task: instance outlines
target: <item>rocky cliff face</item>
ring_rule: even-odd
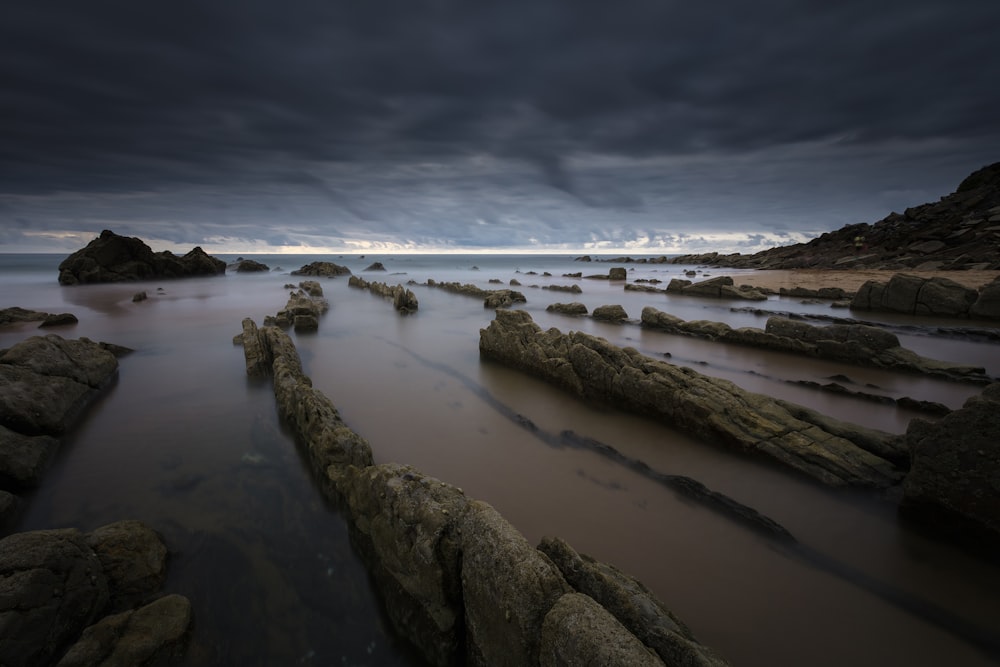
[[[825,234],[807,243],[774,248],[751,255],[720,255],[716,253],[689,255],[673,259],[671,263],[702,264],[740,268],[783,269],[814,268],[848,268],[956,270],[969,269],[1000,270],[1000,161],[973,173],[962,181],[955,192],[934,202],[908,208],[902,213],[894,212],[877,222],[853,224]]]

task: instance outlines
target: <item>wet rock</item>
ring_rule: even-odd
[[[133,294],[132,299],[133,302],[139,302],[147,300],[148,296],[145,291],[141,291]]]
[[[308,296],[316,298],[323,297],[324,295],[322,286],[317,281],[301,281],[298,285]]]
[[[65,285],[132,281],[195,276],[220,275],[225,273],[226,267],[224,262],[208,255],[198,246],[180,258],[169,251],[155,253],[139,238],[120,236],[108,230],[104,231],[84,248],[73,253],[59,265],[59,283]]]
[[[364,271],[386,271],[386,269],[381,262],[374,262],[364,269]]]
[[[566,580],[576,591],[590,597],[606,609],[624,628],[657,654],[668,665],[681,665],[709,667],[719,667],[727,663],[697,641],[689,629],[640,582],[610,565],[578,553],[567,543],[557,538],[545,538],[538,547],[558,568]]]
[[[132,607],[147,600],[160,589],[166,576],[167,562],[167,548],[153,529],[143,522],[135,520],[124,520],[100,527],[90,532],[86,537],[86,542],[97,555],[108,582],[111,610],[116,611]]]
[[[333,277],[352,274],[350,269],[344,266],[341,266],[334,263],[333,262],[313,262],[303,266],[299,269],[291,272],[291,275],[302,276],[329,277]]]
[[[78,323],[78,318],[71,313],[62,313],[58,314],[50,314],[46,316],[39,326],[39,328],[46,328],[66,326]]]
[[[970,308],[969,312],[970,316],[985,319],[1000,319],[1000,276],[988,284],[981,288],[975,302]]]
[[[603,305],[595,308],[592,314],[593,319],[617,323],[621,323],[628,319],[627,313],[621,305]]]
[[[517,303],[525,303],[526,299],[522,293],[512,290],[504,289],[502,290],[496,290],[487,295],[484,301],[484,308],[494,309],[503,308],[508,308]]]
[[[10,520],[16,514],[19,504],[19,498],[10,492],[0,490],[0,531],[4,528],[4,524]]]
[[[419,305],[416,295],[410,290],[405,288],[400,284],[393,286],[379,282],[369,282],[357,276],[352,276],[349,281],[349,286],[366,289],[375,294],[392,299],[395,310],[403,314],[409,314],[417,311]]]
[[[664,421],[703,440],[766,457],[824,483],[836,486],[886,487],[901,478],[900,472],[889,462],[818,425],[796,417],[772,398],[743,390],[731,382],[699,374],[693,370],[645,357],[632,348],[616,348],[605,340],[579,332],[563,334],[553,328],[543,333],[526,311],[498,311],[492,324],[480,332],[480,354],[547,380],[582,397],[597,400]]]
[[[627,279],[627,273],[625,267],[614,267],[609,270],[608,278],[612,281],[623,281]]]
[[[98,557],[86,543],[83,534],[74,529],[17,533],[0,540],[0,664],[11,667],[49,664],[87,626],[91,624],[106,607],[109,597],[107,580]]]
[[[554,312],[566,315],[585,315],[589,312],[587,308],[584,304],[577,302],[571,303],[556,303],[548,305],[545,311]]]
[[[565,292],[577,294],[582,293],[582,290],[579,285],[546,285],[541,288],[543,289],[553,291]]]
[[[324,298],[311,296],[307,291],[301,289],[290,294],[284,309],[279,311],[273,319],[273,324],[283,328],[293,327],[297,331],[314,331],[318,329],[319,317],[329,310],[329,304]]]
[[[80,413],[117,376],[118,362],[114,355],[88,339],[64,339],[54,334],[31,337],[4,351],[0,359],[0,425],[26,435],[50,434],[55,435],[65,432]]]
[[[537,663],[541,645],[541,629],[545,617],[557,600],[571,589],[551,561],[528,543],[493,507],[479,501],[472,501],[458,523],[462,555],[461,568],[461,581],[465,605],[465,621],[468,651],[467,663],[471,665],[527,665]]]
[[[141,608],[105,617],[87,628],[79,640],[72,646],[58,663],[58,667],[91,667],[121,665],[160,665],[169,664],[183,655],[192,619],[191,602],[184,596],[172,594],[160,598]]]
[[[411,467],[397,464],[386,464],[362,469],[351,467],[337,485],[353,517],[352,539],[373,575],[394,626],[403,636],[410,637],[432,664],[453,664],[458,662],[464,623],[461,611],[463,607],[460,574],[460,545],[456,522],[463,516],[469,501],[459,489],[424,475]]]
[[[953,411],[935,423],[920,419],[912,420],[906,432],[906,442],[910,449],[912,460],[910,471],[903,483],[903,509],[909,514],[950,531],[967,529],[989,535],[994,540],[1000,539],[1000,438],[1000,383],[990,385],[980,395],[969,398],[961,409]]]
[[[962,317],[969,316],[971,308],[978,298],[978,292],[949,279],[940,277],[926,278],[905,274],[896,274],[886,283],[872,280],[865,283],[859,289],[851,303],[851,308],[857,310],[887,311],[918,315]]]
[[[46,435],[32,436],[23,435],[0,425],[0,488],[18,491],[38,486],[42,475],[51,461],[58,447],[58,441],[54,438]]]
[[[596,665],[663,666],[663,662],[649,649],[624,627],[604,608],[588,596],[571,592],[561,597],[545,617],[542,629],[541,645],[538,664],[542,667],[567,667],[579,665]]]
[[[728,276],[718,276],[695,283],[687,280],[677,279],[672,279],[665,290],[670,293],[725,299],[762,300],[767,300],[767,295],[755,288],[745,285],[737,288],[732,278]]]
[[[41,321],[50,315],[44,312],[29,310],[17,306],[0,309],[0,325],[3,325],[22,322],[37,321]]]
[[[240,273],[245,273],[266,272],[270,271],[270,267],[263,263],[254,260],[244,259],[239,259],[229,267]]]

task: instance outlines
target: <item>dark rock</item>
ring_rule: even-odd
[[[191,602],[183,596],[172,594],[160,598],[139,609],[126,611],[106,617],[85,629],[81,637],[67,652],[56,667],[100,667],[116,665],[167,665],[183,655],[192,619]]]
[[[571,303],[556,303],[548,305],[545,311],[554,312],[566,315],[585,315],[589,312],[587,308],[584,304],[577,302]]]
[[[42,475],[51,461],[58,447],[58,440],[48,435],[29,436],[23,435],[0,425],[0,489],[21,490],[38,486]]]
[[[886,283],[870,280],[860,287],[851,304],[851,309],[862,310],[887,311],[908,314],[959,317],[967,317],[979,296],[978,292],[946,278],[926,278],[905,274],[896,274]]]
[[[687,665],[691,667],[717,667],[728,664],[698,642],[688,628],[640,582],[614,567],[577,552],[561,539],[545,538],[538,547],[558,568],[568,583],[577,591],[591,598],[610,613],[626,630],[652,650],[668,665]]]
[[[912,420],[906,434],[906,441],[910,449],[912,460],[911,469],[903,484],[903,508],[907,513],[951,530],[969,528],[991,535],[994,540],[1000,538],[1000,437],[1000,383],[988,386],[980,395],[969,398],[961,409],[953,411],[935,423],[920,419]]]
[[[666,288],[666,292],[695,296],[729,299],[760,300],[766,300],[767,296],[758,289],[746,286],[735,287],[733,279],[728,276],[718,276],[695,283],[680,279],[672,279]]]
[[[609,275],[608,273],[609,280],[616,281],[622,281],[627,279],[627,273],[625,267],[614,267],[609,270]]]
[[[299,269],[291,272],[291,275],[297,275],[321,277],[332,277],[351,274],[350,268],[329,262],[313,262],[303,266]]]
[[[386,271],[384,265],[380,262],[374,262],[364,269],[364,271]]]
[[[86,543],[84,535],[75,529],[19,532],[0,540],[0,664],[11,667],[49,664],[84,628],[92,623],[105,608],[109,599],[107,580],[98,557]]]
[[[410,314],[417,311],[420,305],[414,293],[399,284],[392,286],[385,283],[375,282],[369,282],[357,276],[352,276],[349,281],[349,286],[366,289],[375,294],[392,299],[394,308],[402,314]]]
[[[495,290],[488,294],[484,300],[484,308],[496,309],[501,308],[508,308],[517,303],[525,303],[526,299],[522,293],[513,290],[505,289],[503,290]]]
[[[133,294],[132,301],[135,302],[140,302],[146,300],[148,297],[146,291],[141,291]]]
[[[617,323],[621,323],[628,319],[628,314],[621,305],[603,305],[596,307],[593,311],[592,316],[594,319]]]
[[[793,415],[784,406],[767,396],[744,391],[733,383],[643,356],[634,349],[613,347],[605,340],[579,332],[562,334],[553,328],[543,333],[526,311],[498,311],[492,324],[480,332],[480,354],[545,379],[586,399],[597,400],[661,420],[703,440],[772,459],[828,485],[886,487],[900,479],[900,472],[889,462],[826,429]]]
[[[104,230],[99,237],[90,242],[86,247],[73,253],[59,265],[59,282],[64,285],[131,281],[225,274],[225,262],[209,256],[198,246],[180,258],[168,251],[155,253],[138,238],[120,236],[108,230]]]
[[[116,611],[133,607],[150,599],[162,586],[166,576],[167,550],[159,536],[144,522],[133,520],[125,520],[106,525],[91,531],[86,537],[86,542],[98,556],[108,581],[111,610]]]
[[[970,307],[969,312],[970,316],[985,319],[1000,319],[1000,276],[981,288],[974,304]]]
[[[560,597],[544,619],[541,635],[541,644],[538,664],[542,667],[567,667],[573,665],[619,665],[661,667],[665,664],[640,641],[623,626],[604,608],[588,596],[575,593],[570,593]]]
[[[234,269],[238,273],[266,272],[271,270],[269,266],[258,261],[246,259],[239,259],[229,267]]]
[[[0,309],[0,325],[3,325],[22,322],[37,321],[41,321],[50,316],[47,312],[34,311],[15,306],[6,308]]]
[[[582,293],[582,290],[579,285],[570,285],[566,286],[560,285],[544,285],[543,289],[554,291],[574,293],[577,294]]]
[[[76,316],[70,313],[61,313],[59,314],[48,314],[39,326],[39,328],[47,328],[71,325],[79,322]]]
[[[323,287],[317,281],[303,281],[299,283],[298,287],[305,291],[310,297],[324,297]]]

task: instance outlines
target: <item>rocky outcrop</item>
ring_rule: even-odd
[[[666,289],[668,293],[724,299],[737,299],[758,301],[767,299],[767,295],[755,288],[745,285],[736,287],[732,278],[728,276],[718,276],[694,283],[688,280],[675,278],[670,281]]]
[[[330,262],[318,261],[320,262],[313,262],[303,266],[299,269],[291,272],[291,275],[321,277],[334,277],[342,275],[348,275],[352,273],[349,268]]]
[[[364,269],[365,272],[372,271],[386,271],[386,269],[381,262],[374,262]]]
[[[180,278],[185,277],[220,275],[225,273],[227,267],[223,261],[207,255],[200,247],[196,247],[184,255],[179,257],[168,251],[154,252],[142,241],[135,237],[120,236],[108,230],[103,230],[99,236],[82,249],[73,253],[59,265],[59,283],[66,285]]]
[[[27,338],[9,349],[0,351],[0,489],[15,493],[37,486],[58,446],[56,437],[66,433],[85,410],[117,377],[118,361],[107,345],[96,343],[85,338],[74,340],[51,334]]]
[[[189,602],[178,595],[153,601],[162,583],[166,565],[166,548],[153,530],[136,520],[107,525],[86,535],[75,529],[49,530],[13,534],[0,541],[0,664],[12,667],[55,664],[64,651],[71,646],[60,665],[159,664],[182,651],[191,618]],[[122,656],[119,663],[109,659],[112,655]],[[132,605],[146,605],[133,612]],[[83,650],[98,645],[104,648]]]
[[[305,281],[300,284],[303,288],[291,292],[285,307],[274,316],[265,318],[265,325],[283,328],[293,327],[296,332],[306,332],[317,331],[319,324],[319,318],[329,310],[329,303],[322,296],[323,292],[319,284],[314,281]]]
[[[483,356],[535,375],[586,399],[596,400],[657,419],[707,442],[762,456],[828,485],[885,488],[899,480],[902,474],[892,463],[817,424],[793,415],[788,409],[770,397],[743,390],[731,382],[699,374],[693,370],[643,356],[633,348],[616,348],[605,340],[579,332],[564,334],[554,329],[543,332],[525,311],[499,311],[487,329],[480,330],[480,351]]]
[[[947,278],[939,277],[928,278],[900,273],[895,275],[887,282],[869,280],[861,286],[851,302],[851,310],[887,311],[913,315],[957,317],[976,317],[1000,320],[1000,280],[983,287],[983,294]]]
[[[415,294],[401,285],[390,286],[385,283],[367,281],[357,276],[352,276],[349,280],[349,286],[366,289],[377,295],[392,299],[395,310],[403,314],[409,314],[417,311],[419,304]]]
[[[749,346],[839,361],[854,365],[881,368],[910,373],[918,373],[950,380],[985,384],[991,381],[984,368],[951,363],[927,358],[901,346],[896,335],[877,327],[861,324],[836,324],[825,326],[814,326],[802,321],[775,316],[768,319],[764,330],[748,327],[735,329],[724,323],[699,320],[689,321],[647,306],[642,312],[642,326],[675,334],[697,337],[725,343]]]
[[[592,317],[598,320],[616,323],[622,323],[628,319],[628,315],[622,306],[614,304],[612,305],[604,305],[596,307],[593,311]]]
[[[648,647],[667,665],[685,665],[691,667],[717,667],[727,664],[698,641],[687,627],[640,582],[610,565],[576,552],[569,544],[557,538],[545,538],[538,547],[556,566],[567,581],[575,590],[587,596],[608,612],[632,635],[640,640],[643,648]],[[619,660],[601,664],[638,664]],[[563,664],[580,664],[571,661]]]
[[[751,255],[710,253],[669,258],[664,261],[676,264],[702,264],[738,268],[783,269],[817,268],[930,269],[952,270],[973,269],[1000,270],[1000,162],[981,168],[964,179],[955,192],[935,202],[909,208],[902,213],[894,212],[874,224],[863,223],[849,225],[823,235],[806,243],[773,248]]]
[[[949,532],[964,532],[984,536],[1000,545],[1000,438],[1000,384],[992,384],[979,395],[968,399],[963,407],[934,422],[918,419],[911,420],[905,437],[912,457],[911,469],[903,484],[903,511]]]
[[[600,604],[575,591],[545,553],[535,548],[490,505],[467,498],[462,490],[397,463],[374,465],[367,442],[344,425],[330,402],[305,377],[291,340],[276,327],[260,330],[244,321],[244,347],[256,336],[272,366],[279,411],[308,453],[310,466],[327,495],[345,511],[351,527],[352,540],[373,577],[394,628],[416,646],[431,665],[662,664],[649,648]],[[259,367],[247,357],[248,369]]]
[[[484,299],[484,308],[507,308],[516,303],[526,303],[526,299],[522,293],[517,291],[508,289],[490,290],[484,290],[472,284],[462,284],[455,282],[438,282],[430,278],[424,285],[441,289],[450,292]]]
[[[235,262],[228,267],[239,273],[253,273],[266,272],[270,271],[270,267],[263,263],[253,260],[238,258]]]
[[[542,286],[542,290],[543,289],[551,291],[566,292],[576,294],[582,293],[582,290],[579,285],[548,285]]]
[[[584,304],[577,302],[571,303],[554,303],[546,307],[546,311],[575,316],[584,315],[588,314],[588,309]]]
[[[39,311],[28,310],[20,307],[11,307],[0,309],[0,326],[10,324],[36,321],[40,322],[39,328],[47,328],[74,324],[78,322],[77,317],[70,313],[51,314]]]

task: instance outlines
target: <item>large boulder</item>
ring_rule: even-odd
[[[748,286],[736,287],[732,278],[728,276],[717,276],[695,283],[687,280],[677,279],[672,279],[666,288],[668,293],[678,293],[687,295],[726,299],[767,300],[767,295],[755,288]]]
[[[269,266],[256,260],[244,259],[239,259],[229,267],[232,268],[239,273],[253,273],[266,272],[270,270]]]
[[[541,635],[541,644],[538,663],[541,667],[574,667],[580,665],[619,665],[633,667],[663,667],[664,663],[647,647],[616,620],[611,613],[588,596],[576,592],[561,596],[544,619]]]
[[[85,536],[74,528],[13,534],[0,541],[0,664],[11,667],[49,664],[67,644],[76,639],[85,627],[91,624],[106,607],[109,600],[108,581],[98,557],[86,542]]]
[[[919,517],[948,529],[972,527],[1000,542],[1000,418],[1000,382],[987,387],[982,393],[967,400],[963,408],[950,413],[935,423],[919,419],[912,420],[905,436],[912,458],[911,469],[903,484],[903,508],[909,515]]]
[[[291,275],[303,276],[326,277],[334,277],[342,275],[348,275],[352,273],[349,268],[330,262],[318,261],[303,266],[299,269],[291,272]]]
[[[628,319],[628,314],[621,305],[613,304],[599,306],[594,309],[592,315],[593,319],[616,323],[622,323]]]
[[[99,237],[93,240],[85,247],[73,253],[59,265],[59,283],[66,285],[177,278],[191,276],[218,275],[225,273],[226,267],[224,262],[208,255],[198,246],[180,258],[169,251],[155,253],[139,238],[120,236],[109,230],[103,230]]]
[[[489,327],[480,331],[480,354],[547,380],[582,397],[609,403],[630,411],[664,421],[703,440],[770,458],[824,483],[836,486],[889,487],[902,476],[893,464],[820,425],[794,415],[771,397],[743,390],[734,383],[643,356],[633,348],[617,348],[605,340],[580,332],[563,334],[554,328],[543,332],[525,311],[498,311]]]
[[[66,653],[58,663],[56,667],[101,667],[143,665],[164,665],[182,656],[192,619],[191,602],[185,597],[171,593],[135,610],[129,610],[106,617],[85,629],[81,637]]]
[[[58,447],[58,440],[48,435],[28,436],[18,433],[0,425],[0,488],[18,491],[35,487],[40,483],[42,474],[47,468]]]
[[[86,537],[87,543],[97,555],[108,580],[111,610],[130,608],[147,600],[162,587],[166,576],[167,562],[167,549],[161,539],[151,527],[138,520],[124,520],[100,527],[90,532]]]
[[[970,316],[978,318],[989,319],[1000,319],[1000,277],[998,277],[990,283],[982,287],[975,302],[970,308]]]
[[[29,338],[4,351],[0,359],[0,425],[26,435],[57,434],[64,433],[79,414],[117,375],[118,363],[115,355],[100,345],[85,338],[71,340],[51,334]]]
[[[980,297],[979,292],[944,277],[925,277],[901,273],[893,275],[886,283],[873,280],[868,281],[861,286],[851,302],[851,308],[857,310],[887,311],[917,315],[960,317],[966,317],[972,314],[972,308]]]

